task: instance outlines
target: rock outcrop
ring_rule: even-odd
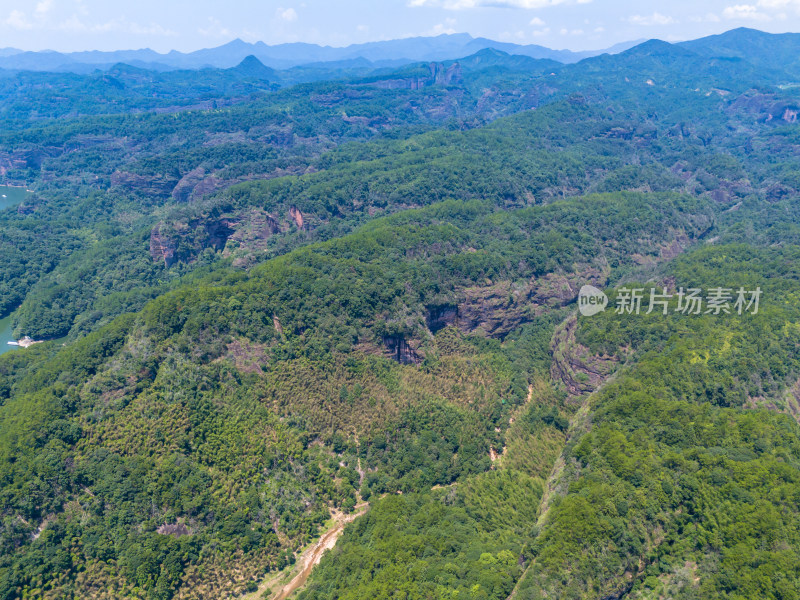
[[[208,175],[203,167],[198,167],[183,176],[171,192],[173,199],[179,202],[189,202],[198,200],[204,196],[224,187],[227,183],[213,174]]]
[[[230,243],[226,247],[224,253],[225,257],[234,256],[239,260],[267,249],[269,238],[281,231],[281,225],[274,216],[259,208],[254,208],[236,215],[236,222],[228,222],[233,231],[229,238]]]
[[[616,357],[593,355],[587,348],[579,344],[575,338],[575,332],[577,328],[577,317],[572,315],[556,329],[551,342],[551,348],[553,359],[551,370],[552,381],[561,381],[566,389],[569,397],[576,398],[594,391],[616,370],[619,361]]]
[[[290,218],[300,230],[304,229],[305,222],[304,217],[300,210],[296,206],[291,206],[289,210],[289,214]]]
[[[163,224],[159,223],[151,230],[150,241],[150,254],[154,262],[163,262],[166,268],[173,265],[175,261],[175,248],[171,241],[166,235],[162,234],[162,230]]]
[[[447,67],[440,63],[429,63],[428,68],[429,72],[424,75],[387,79],[371,82],[367,85],[383,89],[408,89],[415,90],[436,85],[444,86],[459,85],[463,80],[461,67],[458,63],[454,63]]]
[[[111,176],[111,185],[126,188],[141,193],[154,196],[168,196],[175,185],[175,179],[162,175],[141,175],[124,171],[115,171]]]
[[[454,304],[444,304],[440,305],[434,305],[426,307],[426,324],[429,330],[434,333],[448,326],[458,326],[458,317],[459,315],[458,306]]]
[[[178,262],[190,262],[206,248],[212,248],[217,251],[221,251],[234,231],[234,224],[225,218],[200,218],[187,223],[177,223],[171,224],[159,223],[151,230],[150,241],[150,252],[152,259],[156,262],[163,262],[167,268]]]
[[[563,275],[551,273],[539,278],[535,278],[523,285],[505,281],[485,286],[468,288],[464,291],[465,297],[458,305],[456,326],[466,333],[477,333],[492,337],[504,338],[508,333],[550,309],[565,306],[575,299],[581,286],[587,283],[602,287],[607,280],[607,271],[594,267],[588,267],[580,272]]]
[[[399,335],[393,335],[391,336],[384,336],[383,340],[385,348],[392,358],[401,364],[420,364],[421,358],[404,337]]]

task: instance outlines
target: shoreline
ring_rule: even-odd
[[[15,347],[19,347],[24,349],[28,348],[33,345],[42,343],[47,340],[34,340],[28,336],[25,336],[19,340],[8,341],[7,345]]]
[[[10,188],[17,189],[21,189],[25,191],[27,193],[33,193],[35,192],[26,185],[16,185],[5,183],[0,183],[0,187]]]

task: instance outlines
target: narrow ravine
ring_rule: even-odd
[[[290,581],[275,591],[274,595],[271,596],[271,600],[286,600],[297,591],[304,587],[313,569],[320,561],[325,551],[332,549],[343,532],[345,526],[366,513],[369,507],[366,502],[357,506],[355,512],[348,514],[334,514],[334,526],[323,534],[319,540],[308,548],[301,554],[296,563],[299,569]]]
[[[601,380],[595,382],[595,387],[586,393],[578,409],[571,418],[566,441],[575,435],[580,433],[586,429],[592,401],[596,394],[617,378],[620,371],[626,364],[619,364],[616,369]],[[556,460],[545,483],[542,497],[540,503],[537,525],[541,528],[544,524],[552,501],[552,497],[559,484],[565,465],[563,450]],[[515,600],[521,583],[525,578],[533,563],[530,563],[518,580],[507,600]],[[568,323],[570,319],[574,319],[574,315],[565,320],[564,324]]]

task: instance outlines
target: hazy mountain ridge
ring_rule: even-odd
[[[267,66],[277,69],[284,69],[310,64],[364,59],[377,67],[419,61],[440,61],[459,58],[490,48],[533,58],[549,59],[564,63],[571,63],[607,52],[613,53],[625,50],[638,42],[621,43],[605,50],[576,52],[565,50],[553,50],[539,45],[522,45],[473,37],[468,34],[444,34],[436,37],[420,37],[356,44],[345,47],[334,47],[303,43],[289,43],[270,46],[263,42],[249,43],[237,39],[221,46],[187,53],[173,51],[161,54],[149,49],[104,52],[96,51],[65,53],[52,51],[30,52],[7,48],[0,51],[0,68],[14,70],[89,72],[97,68],[104,69],[121,62],[156,70],[215,68],[231,68],[251,54]]]
[[[745,60],[756,66],[772,69],[781,69],[795,75],[800,75],[800,34],[794,33],[772,34],[749,28],[739,28],[721,34],[684,42],[678,44],[702,56],[734,58]]]

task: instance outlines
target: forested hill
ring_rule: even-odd
[[[51,341],[0,355],[0,598],[274,598],[301,550],[330,526],[329,518],[365,509],[313,572],[300,599],[800,598],[800,177],[797,85],[792,64],[768,58],[769,46],[786,53],[787,38],[740,30],[727,37],[677,45],[656,41],[568,66],[487,50],[460,60],[379,70],[336,71],[335,78],[279,87],[256,59],[200,77],[124,67],[94,76],[19,74],[0,99],[0,173],[35,192],[0,215],[0,317],[12,313],[17,333]],[[759,310],[723,310],[686,314],[677,291],[689,289],[761,290]],[[613,309],[636,286],[672,296],[662,310],[618,315]],[[585,283],[606,291],[610,299],[606,313],[581,317],[575,299]],[[751,62],[732,53],[747,43],[762,49]]]

